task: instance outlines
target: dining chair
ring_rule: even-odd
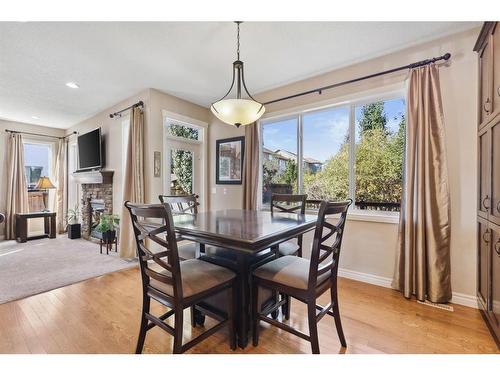
[[[134,231],[140,268],[142,283],[143,303],[141,317],[140,331],[136,348],[137,355],[142,352],[147,331],[156,326],[162,329],[174,337],[173,354],[184,352],[225,326],[229,326],[230,347],[234,350],[236,346],[234,313],[236,306],[236,276],[234,272],[223,267],[197,259],[192,259],[180,262],[171,209],[169,205],[153,204],[154,205],[134,204],[127,201],[125,205],[129,211]],[[204,313],[218,321],[216,325],[202,333],[190,341],[183,344],[183,310],[195,305]],[[222,312],[203,301],[212,296],[223,292],[227,293],[227,312]],[[151,299],[171,309],[161,316],[155,316],[150,311]],[[174,315],[174,328],[164,320]],[[160,247],[159,251],[153,251],[152,247]]]
[[[270,208],[272,214],[275,212],[296,213],[305,214],[307,194],[272,194]],[[296,239],[289,240],[279,244],[278,252],[280,256],[295,255],[302,257],[302,247],[303,235],[299,235]]]
[[[190,195],[159,195],[159,199],[162,204],[167,204],[170,206],[173,215],[184,214],[190,214],[197,215],[199,203],[198,200],[199,196],[194,194]],[[184,242],[178,246],[179,256],[181,260],[185,260],[197,258],[199,255],[199,249],[200,245],[195,242],[184,240],[178,237],[178,241]]]
[[[280,257],[256,269],[253,273],[253,301],[252,305],[253,313],[253,346],[258,345],[259,335],[259,322],[262,320],[310,342],[313,354],[320,354],[319,346],[317,324],[326,314],[334,317],[337,332],[342,346],[347,346],[341,323],[337,289],[337,276],[339,259],[348,208],[352,204],[352,200],[341,202],[331,202],[323,201],[320,205],[313,239],[311,260],[294,256],[286,256]],[[258,300],[259,287],[267,288],[278,292],[282,295],[290,296],[306,304],[308,312],[309,335],[299,331],[292,327],[268,316],[273,311],[277,310],[286,303],[286,299],[282,299],[263,311],[259,311]],[[330,289],[331,302],[325,307],[316,304],[317,298],[328,290]],[[330,215],[340,215],[335,225],[326,220]]]

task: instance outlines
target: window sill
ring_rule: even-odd
[[[383,212],[385,213],[366,212],[359,210],[354,210],[349,212],[348,213],[347,220],[372,222],[394,224],[399,224],[399,212]],[[316,215],[318,211],[312,210],[306,210],[306,214]],[[263,211],[270,211],[269,207],[261,207],[260,210]]]
[[[360,210],[356,210],[348,213],[347,219],[355,221],[363,221],[383,223],[398,224],[399,222],[399,213],[392,213],[384,212],[386,213],[363,212],[358,211]]]

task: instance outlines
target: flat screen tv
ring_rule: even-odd
[[[102,152],[101,127],[81,135],[79,135],[77,139],[78,151],[79,170],[87,170],[101,168],[103,167]]]

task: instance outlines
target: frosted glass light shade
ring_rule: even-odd
[[[215,116],[223,122],[238,127],[241,125],[247,125],[252,123],[259,119],[265,113],[265,108],[262,104],[252,100],[246,99],[223,99],[211,105],[211,110]]]

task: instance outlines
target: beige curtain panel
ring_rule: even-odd
[[[393,287],[403,292],[406,299],[414,295],[421,301],[427,299],[436,303],[445,303],[451,301],[450,262],[450,204],[445,146],[445,136],[439,78],[439,68],[432,64],[411,71],[409,83],[405,180],[400,218],[398,242],[399,247],[397,256]]]
[[[67,203],[67,139],[60,139],[59,140],[56,146],[54,169],[53,168],[54,183],[56,187],[54,203],[54,207],[53,209],[56,213],[56,229],[59,234],[64,233],[66,229]]]
[[[7,153],[6,159],[7,163],[6,216],[6,239],[15,239],[15,213],[26,213],[29,211],[27,186],[24,169],[24,148],[21,134],[10,134],[8,138]]]
[[[246,209],[257,210],[259,171],[259,150],[260,152],[259,143],[259,127],[257,123],[245,127],[245,148],[244,163],[242,185],[243,183],[243,208]]]
[[[144,203],[145,196],[144,191],[145,184],[144,181],[144,115],[142,109],[135,107],[132,111],[130,118],[130,122],[126,156],[123,189],[123,201],[130,201],[136,203]],[[133,230],[129,212],[122,203],[122,213],[120,223],[120,233],[119,237],[120,257],[129,259],[136,257],[136,248]]]

